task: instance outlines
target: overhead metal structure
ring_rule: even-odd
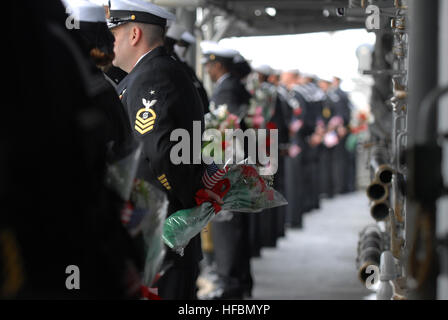
[[[218,29],[222,30],[221,25],[233,21],[218,38],[230,37],[296,34],[314,32],[333,31],[356,28],[364,28],[365,16],[363,11],[359,11],[359,16],[345,16],[341,10],[338,14],[338,8],[347,8],[348,4],[352,7],[364,7],[367,1],[329,0],[279,0],[275,1],[259,0],[148,0],[153,3],[170,8],[177,8],[194,9],[200,7],[211,12]]]
[[[207,2],[223,10],[238,20],[245,21],[251,29],[244,29],[237,25],[232,26],[225,35],[226,37],[235,36],[252,36],[265,35],[296,34],[313,32],[332,31],[354,28],[364,28],[365,17],[353,18],[348,18],[344,16],[337,15],[337,9],[347,7],[348,0],[294,0],[296,1],[286,0],[269,1],[263,0],[216,0]]]

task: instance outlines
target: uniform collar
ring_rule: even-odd
[[[216,86],[218,86],[225,80],[230,77],[230,73],[226,73],[222,75],[216,82]]]
[[[152,59],[153,57],[161,55],[166,54],[166,52],[164,46],[160,46],[158,47],[153,49],[142,55],[138,60],[129,74],[131,73],[141,65],[145,61]]]
[[[133,68],[134,69],[139,62],[147,55],[153,50],[155,49],[151,49],[151,50],[147,52],[140,57],[135,64]]]
[[[164,47],[163,46],[159,46],[159,47],[153,49],[141,56],[130,73],[127,74],[120,82],[117,88],[117,92],[120,94],[127,86],[129,79],[132,79],[133,75],[145,62],[150,60],[155,57],[160,56],[166,55],[166,51]]]

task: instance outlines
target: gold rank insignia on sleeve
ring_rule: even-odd
[[[162,175],[158,177],[159,182],[168,190],[172,189],[171,188],[170,184],[168,182],[165,174],[162,174]]]
[[[156,114],[153,109],[145,108],[141,108],[141,109],[137,111],[135,125],[135,130],[142,134],[142,135],[152,130],[155,122],[156,116]]]

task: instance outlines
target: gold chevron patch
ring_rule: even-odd
[[[134,127],[136,131],[143,135],[144,134],[150,132],[153,128],[155,122],[156,116],[156,114],[153,109],[151,109],[143,108],[137,111],[135,125]]]

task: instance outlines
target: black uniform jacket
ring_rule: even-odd
[[[346,126],[350,123],[351,117],[351,103],[348,96],[346,92],[342,91],[339,87],[333,91],[333,92],[336,97],[335,101],[336,101],[337,114],[341,116],[343,119]]]
[[[213,94],[210,101],[215,103],[215,106],[226,104],[229,112],[233,114],[237,115],[241,117],[244,116],[247,108],[243,108],[248,106],[251,95],[245,88],[239,79],[229,74],[224,80],[215,87]]]
[[[131,298],[128,293],[129,284],[139,285],[138,269],[134,261],[135,254],[131,239],[120,220],[120,213],[123,203],[105,184],[107,142],[116,139],[109,135],[111,114],[104,108],[109,105],[111,113],[121,109],[114,90],[104,92],[101,85],[104,80],[102,74],[89,69],[91,65],[72,32],[68,31],[65,25],[67,17],[64,7],[60,1],[21,1],[15,12],[22,11],[27,12],[27,25],[19,22],[13,27],[30,36],[26,41],[17,41],[17,51],[11,52],[18,60],[8,77],[16,76],[7,91],[13,96],[19,97],[11,108],[4,108],[1,125],[0,180],[0,272],[0,298],[35,299],[106,299]],[[67,290],[65,282],[69,274],[64,272],[70,264],[79,267],[81,285],[79,289]],[[25,53],[29,47],[40,48],[33,51],[33,59],[27,58]],[[40,76],[31,86],[29,80],[32,75]],[[26,119],[27,126],[18,127]],[[107,103],[114,100],[118,104],[112,105]]]
[[[185,62],[181,60],[179,56],[174,52],[173,51],[172,55],[185,69],[185,70],[190,76],[196,89],[197,89],[199,95],[201,99],[204,111],[204,114],[209,112],[209,99],[206,91],[202,83],[197,76],[195,70],[191,67]]]
[[[158,187],[166,193],[169,201],[168,215],[180,210],[196,206],[194,198],[195,194],[202,186],[201,178],[205,169],[202,164],[193,164],[192,158],[189,164],[173,164],[170,157],[171,149],[179,141],[170,141],[170,136],[174,129],[183,129],[187,131],[190,137],[190,159],[193,154],[193,121],[199,121],[201,125],[200,137],[202,137],[204,116],[202,104],[199,96],[189,76],[180,63],[167,54],[164,47],[158,47],[146,54],[120,83],[117,89],[122,102],[128,112],[135,139],[143,142],[143,155],[137,176],[149,182]],[[168,250],[165,259],[167,267],[172,262],[181,267],[191,266],[202,258],[199,234],[189,242],[182,258],[173,251]],[[197,156],[200,156],[200,147]]]
[[[206,91],[202,83],[197,76],[195,70],[189,66],[186,62],[181,62],[183,65],[185,69],[190,75],[192,79],[194,85],[197,90],[202,102],[204,111],[204,114],[209,112],[209,99]]]
[[[201,136],[203,128],[203,113],[202,104],[195,88],[190,78],[179,63],[168,55],[162,46],[154,49],[141,59],[130,73],[120,83],[117,89],[123,104],[128,112],[135,138],[144,142],[144,154],[138,175],[165,191],[170,202],[169,214],[178,210],[195,206],[194,197],[197,190],[201,188],[201,177],[203,173],[202,163],[194,165],[191,158],[189,164],[173,164],[170,158],[171,148],[179,142],[170,140],[170,135],[174,129],[185,129],[190,135],[190,146],[193,144],[193,121],[199,121],[201,125]],[[190,147],[190,155],[192,155],[192,147]]]

